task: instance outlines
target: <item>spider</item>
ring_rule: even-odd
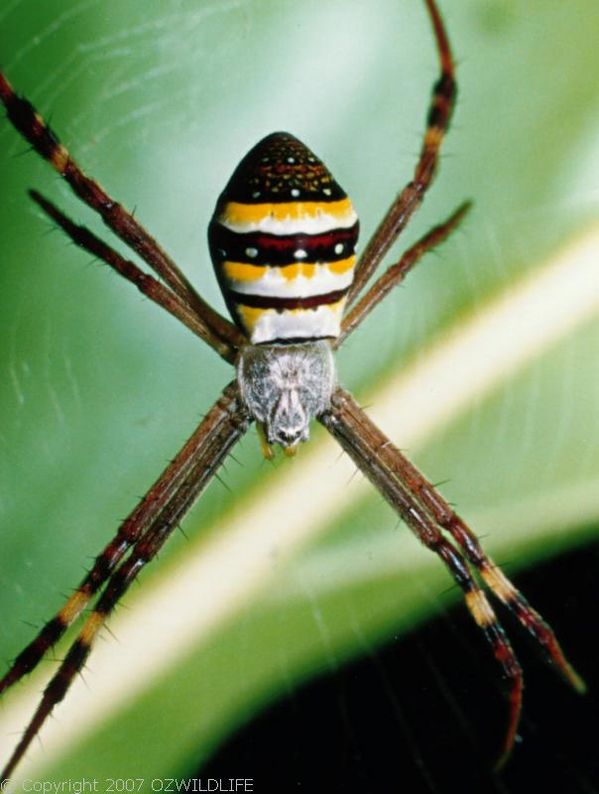
[[[236,373],[184,445],[101,552],[73,594],[14,661],[0,682],[0,694],[31,672],[93,600],[93,609],[44,692],[31,720],[1,774],[8,780],[44,723],[85,664],[97,634],[141,570],[155,556],[253,421],[257,424],[264,456],[272,457],[275,444],[290,456],[308,438],[311,420],[319,420],[426,547],[439,556],[463,592],[467,608],[486,637],[508,683],[508,723],[498,764],[503,765],[513,748],[521,710],[523,679],[519,662],[483,588],[502,601],[541,646],[548,658],[577,691],[584,691],[584,683],[566,659],[551,628],[483,550],[475,534],[435,488],[370,420],[352,396],[337,383],[333,353],[427,252],[443,242],[461,222],[471,205],[468,201],[422,237],[367,288],[367,284],[419,206],[436,173],[441,145],[450,123],[456,96],[455,68],[449,41],[435,0],[423,0],[431,21],[441,72],[434,86],[424,136],[412,179],[397,196],[357,260],[358,219],[349,198],[325,166],[305,145],[288,133],[273,133],[256,144],[238,165],[218,201],[207,233],[212,262],[233,322],[220,315],[195,290],[171,258],[128,211],[85,174],[30,102],[16,94],[6,77],[0,72],[0,96],[12,125],[66,181],[74,192],[158,275],[157,279],[123,257],[85,227],[76,224],[37,191],[30,191],[31,199],[80,247],[98,257],[182,323],[236,369]]]

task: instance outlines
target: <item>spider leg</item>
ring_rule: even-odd
[[[395,470],[405,486],[427,509],[438,525],[452,536],[462,549],[470,564],[479,572],[481,577],[494,595],[508,608],[543,648],[549,660],[578,692],[583,693],[586,688],[584,681],[567,660],[553,631],[547,623],[484,551],[477,537],[464,521],[425,477],[399,450],[394,449],[393,454]]]
[[[435,174],[441,145],[449,124],[454,107],[457,89],[454,74],[455,70],[450,46],[441,16],[434,0],[425,0],[433,27],[439,58],[441,73],[434,87],[421,150],[412,180],[403,189],[392,204],[381,222],[367,244],[357,264],[354,280],[348,294],[348,305],[354,302],[363,288],[420,204]]]
[[[319,419],[421,541],[441,558],[464,593],[465,602],[476,623],[483,631],[510,685],[508,724],[498,765],[502,765],[508,757],[513,747],[520,718],[523,684],[522,671],[511,645],[494,611],[473,575],[462,551],[445,538],[426,506],[407,486],[394,462],[398,450],[372,422],[347,392],[338,387],[333,396],[331,406]]]
[[[185,276],[157,242],[125,208],[110,197],[99,184],[85,174],[35,108],[24,98],[17,95],[4,74],[0,72],[0,99],[5,105],[8,117],[15,128],[32,146],[67,182],[73,191],[81,200],[98,213],[106,225],[141,257],[204,322],[220,340],[232,346],[240,345],[243,338],[241,332],[200,297]]]
[[[393,289],[400,284],[408,273],[426,253],[441,243],[455,230],[471,207],[471,202],[464,202],[448,219],[433,228],[406,251],[397,262],[389,267],[376,281],[372,286],[353,306],[342,321],[340,335],[332,342],[335,348],[339,347],[347,337],[351,333],[357,328],[370,313],[389,293]]]
[[[230,384],[221,397],[208,413],[200,425],[204,432],[200,444],[193,450],[183,477],[179,479],[168,501],[155,515],[144,533],[138,535],[130,555],[115,571],[112,565],[108,581],[93,610],[59,668],[45,689],[40,703],[16,748],[0,776],[0,782],[9,778],[53,709],[64,697],[78,672],[82,669],[90,652],[93,641],[118,602],[145,565],[153,559],[172,532],[213,477],[232,448],[247,430],[250,420],[245,408],[241,405],[236,384]]]
[[[67,235],[75,244],[102,260],[118,273],[136,286],[141,292],[175,317],[215,350],[222,357],[230,363],[234,362],[237,350],[214,333],[198,313],[192,310],[186,302],[170,289],[142,270],[132,262],[124,258],[84,226],[75,224],[51,202],[34,189],[28,192],[33,200]]]
[[[136,507],[120,526],[116,534],[95,559],[91,568],[79,585],[58,613],[44,625],[38,634],[16,658],[0,682],[0,694],[16,683],[35,668],[48,651],[54,646],[106,582],[129,550],[159,518],[164,510],[176,496],[183,482],[197,465],[198,460],[205,462],[207,446],[212,449],[212,438],[219,429],[228,415],[238,415],[240,411],[236,382],[232,382],[225,389],[214,407],[209,411],[183,447]]]

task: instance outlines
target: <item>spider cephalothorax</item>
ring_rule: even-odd
[[[52,679],[2,775],[3,780],[11,774],[48,717],[84,665],[96,636],[117,604],[144,566],[153,559],[254,419],[264,429],[266,445],[276,443],[289,451],[308,436],[311,418],[322,423],[420,540],[439,557],[464,593],[465,603],[477,625],[482,629],[509,684],[509,720],[501,760],[506,760],[514,743],[521,707],[523,680],[519,663],[484,588],[508,607],[567,680],[581,692],[585,686],[564,656],[552,630],[483,550],[475,534],[435,488],[378,429],[347,391],[336,385],[332,354],[427,251],[445,239],[467,213],[468,202],[415,243],[366,290],[365,286],[421,202],[435,174],[440,147],[451,118],[456,94],[452,53],[435,0],[424,0],[434,31],[441,73],[434,87],[421,151],[411,180],[396,197],[356,263],[354,251],[358,233],[358,221],[350,200],[320,160],[293,136],[277,132],[258,143],[241,162],[218,201],[209,229],[209,243],[214,266],[235,325],[208,305],[169,256],[134,217],[85,174],[31,104],[16,94],[6,77],[0,72],[0,96],[12,124],[69,184],[75,193],[102,217],[103,221],[157,273],[159,281],[127,260],[83,226],[76,225],[48,200],[32,190],[31,197],[75,243],[104,261],[213,348],[226,361],[237,366],[237,378],[226,387],[178,453],[100,553],[72,596],[14,661],[0,682],[0,694],[32,670],[94,599],[93,610]]]
[[[335,381],[334,361],[330,345],[326,340],[296,344],[248,346],[241,351],[237,371],[241,395],[252,417],[264,427],[267,444],[278,444],[287,449],[293,449],[297,443],[308,439],[310,422],[329,408]]]

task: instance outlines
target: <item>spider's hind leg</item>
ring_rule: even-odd
[[[368,242],[357,264],[354,281],[348,294],[348,307],[356,300],[373,274],[401,233],[420,204],[432,182],[437,169],[442,142],[449,127],[455,104],[457,93],[454,62],[448,37],[435,0],[425,0],[433,29],[439,59],[440,75],[433,87],[420,154],[411,181],[405,186],[389,208],[383,219]]]
[[[196,313],[220,340],[233,348],[243,343],[243,335],[234,325],[215,310],[199,295],[174,261],[132,214],[116,201],[93,179],[86,174],[32,104],[25,98],[17,94],[4,74],[0,71],[0,101],[4,104],[9,120],[20,135],[31,144],[34,150],[43,158],[64,178],[78,198],[98,213],[106,225],[144,260],[191,310]]]
[[[123,257],[84,226],[76,224],[72,221],[50,201],[35,190],[30,190],[29,194],[32,199],[44,212],[77,246],[103,261],[120,275],[132,283],[147,297],[168,312],[214,349],[219,355],[230,363],[234,363],[237,352],[237,348],[222,340],[205,322],[199,314],[191,308],[179,295],[150,275],[142,271],[137,265]]]
[[[372,286],[352,307],[342,320],[340,336],[333,342],[336,348],[342,344],[349,334],[353,332],[391,291],[402,282],[406,276],[425,254],[435,248],[448,238],[459,225],[472,206],[471,202],[467,201],[460,205],[449,218],[434,227],[407,250],[396,263],[390,266],[376,281]]]

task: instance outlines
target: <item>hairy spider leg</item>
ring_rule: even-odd
[[[209,329],[208,343],[216,349],[217,340],[234,348],[243,344],[243,338],[233,324],[217,312],[199,296],[185,276],[157,242],[125,208],[110,197],[99,184],[85,174],[35,108],[28,100],[17,95],[5,75],[0,71],[0,99],[6,107],[7,116],[15,128],[32,146],[67,182],[75,194],[86,204],[98,213],[106,225],[141,257],[199,317]]]
[[[478,538],[435,488],[413,464],[405,458],[399,450],[393,450],[395,469],[402,482],[426,508],[440,526],[451,535],[463,550],[468,560],[475,569],[479,571],[482,578],[496,597],[501,600],[542,647],[546,653],[549,661],[554,664],[567,681],[579,692],[583,693],[586,689],[584,681],[567,660],[553,631],[539,613],[533,609],[521,592],[512,584],[499,567],[483,550]]]
[[[216,419],[220,419],[220,411],[234,411],[237,404],[237,387],[235,381],[225,388],[214,409],[208,413],[179,452],[129,516],[123,521],[114,537],[96,558],[90,570],[58,613],[44,625],[37,635],[16,658],[0,682],[0,694],[16,683],[35,668],[48,651],[56,644],[90,601],[100,590],[129,550],[158,519],[165,508],[176,495],[181,483],[189,474],[208,441]]]
[[[216,473],[233,447],[245,433],[251,420],[239,397],[237,387],[235,383],[228,386],[219,399],[206,415],[198,429],[203,431],[201,442],[188,457],[189,464],[170,499],[155,516],[143,534],[139,534],[130,555],[115,571],[113,564],[108,581],[95,606],[59,668],[45,689],[41,701],[14,752],[0,775],[1,783],[9,778],[55,706],[63,699],[77,674],[83,667],[90,652],[93,641],[118,602],[145,565],[151,561]]]
[[[470,564],[494,593],[505,602],[547,650],[551,658],[575,686],[582,690],[583,683],[564,658],[553,632],[484,553],[470,530],[425,480],[375,427],[348,394],[338,388],[331,408],[320,419],[419,537],[440,556],[465,593],[466,603],[478,625],[483,629],[511,684],[509,723],[501,761],[506,760],[515,739],[522,697],[522,673],[508,640],[485,595],[469,568]],[[50,621],[5,677],[8,686],[27,672],[36,643],[42,655],[56,640],[52,632],[63,631],[89,601],[105,585],[93,612],[50,685],[3,776],[9,775],[55,704],[60,701],[88,655],[92,641],[117,602],[142,567],[153,558],[179,520],[212,477],[229,448],[244,433],[250,420],[232,383],[230,424],[211,451],[213,468],[208,460],[204,467],[194,451],[185,463],[183,450],[155,486],[163,480],[171,495],[153,506],[144,498],[114,539],[98,557],[91,572],[58,615]],[[0,73],[0,97],[14,126],[67,181],[78,196],[101,215],[107,225],[142,257],[170,287],[161,293],[156,283],[82,227],[77,227],[37,193],[33,197],[77,243],[100,257],[191,328],[183,307],[196,311],[201,330],[194,330],[230,362],[234,350],[248,343],[243,333],[213,310],[195,292],[188,281],[148,233],[79,168],[30,103],[16,95],[5,77]],[[343,295],[354,301],[421,201],[435,174],[441,143],[449,125],[456,93],[452,55],[435,0],[425,0],[433,24],[442,73],[434,88],[423,144],[413,179],[398,196],[368,244],[359,264],[352,289],[343,284]],[[344,321],[342,336],[348,335],[421,257],[455,227],[467,209],[465,204],[447,221],[429,232],[377,281]],[[279,307],[285,313],[312,307],[294,305],[305,296],[294,296]],[[132,534],[121,544],[123,527],[129,522]],[[293,282],[302,270],[301,263],[292,263]],[[23,663],[21,675],[12,674],[21,658]],[[311,291],[315,306],[321,303],[318,291]],[[449,532],[458,548],[443,536],[442,531]],[[320,338],[320,329],[312,328],[311,338]],[[250,336],[250,324],[239,323]],[[323,231],[338,233],[332,226]],[[354,269],[352,259],[346,271]],[[88,591],[90,576],[94,587]],[[129,559],[121,562],[130,549]]]
[[[370,239],[357,263],[354,281],[348,295],[348,306],[354,302],[422,201],[426,192],[432,181],[437,167],[441,145],[448,129],[455,104],[457,91],[454,64],[449,42],[441,16],[434,0],[425,0],[426,5],[432,22],[441,70],[440,76],[433,88],[433,93],[420,155],[412,180],[406,185],[392,204],[381,222]]]
[[[141,270],[137,265],[123,257],[84,226],[76,224],[72,221],[50,201],[35,190],[30,190],[29,195],[48,216],[60,227],[75,244],[103,261],[119,274],[136,286],[140,292],[175,317],[200,338],[213,347],[229,363],[233,364],[237,354],[237,349],[213,336],[201,318],[176,294],[150,275]]]
[[[472,206],[468,201],[460,205],[457,209],[447,220],[435,226],[406,251],[395,264],[391,265],[375,282],[372,286],[352,307],[342,320],[340,335],[333,343],[334,348],[338,348],[345,340],[349,334],[355,330],[371,312],[395,287],[399,285],[410,271],[428,251],[432,250],[444,241],[456,229]]]
[[[567,660],[552,629],[485,553],[473,532],[449,505],[438,491],[372,423],[349,394],[339,388],[333,397],[332,419],[325,417],[321,420],[367,474],[373,483],[397,510],[425,544],[429,545],[429,519],[433,520],[441,529],[449,533],[465,555],[459,559],[468,562],[478,572],[493,594],[509,608],[545,651],[549,662],[555,665],[569,683],[579,692],[585,692],[585,684]],[[454,575],[464,590],[468,607],[493,644],[496,658],[503,664],[512,670],[513,683],[510,695],[510,718],[502,752],[497,764],[497,769],[503,765],[511,752],[517,731],[522,695],[522,678],[515,656],[503,631],[486,599],[482,602],[477,592],[473,597],[461,581],[457,567]],[[407,512],[403,512],[402,503],[404,496],[408,497]],[[355,445],[356,441],[363,442],[368,454]],[[436,536],[430,548],[436,551]],[[418,514],[421,527],[414,520]]]
[[[391,464],[399,451],[366,415],[348,392],[338,387],[332,398],[331,409],[320,418],[321,423],[325,426],[424,545],[440,557],[463,592],[467,608],[489,642],[495,658],[502,668],[510,684],[508,723],[499,763],[504,763],[513,748],[521,713],[523,682],[522,670],[508,638],[491,605],[475,579],[462,552],[450,543],[425,507],[408,488],[401,475],[401,469]]]

